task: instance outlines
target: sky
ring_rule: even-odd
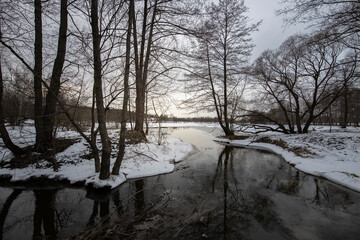
[[[282,8],[282,5],[280,4],[281,0],[245,0],[245,5],[249,8],[247,13],[252,23],[255,23],[262,20],[262,22],[257,31],[252,34],[252,39],[255,46],[252,53],[250,60],[252,62],[264,51],[268,49],[275,49],[279,47],[285,39],[286,40],[290,36],[297,33],[302,33],[306,32],[305,25],[301,24],[290,26],[285,27],[282,20],[282,16],[276,16],[275,11],[278,9]],[[184,110],[179,109],[174,106],[170,108],[168,115],[173,115],[179,117],[193,117],[210,116],[215,117],[215,114],[203,113],[203,112],[196,114],[190,114]],[[185,97],[184,94],[177,94],[173,97],[179,100]]]
[[[255,32],[252,36],[253,41],[256,46],[253,50],[253,55],[251,59],[252,61],[256,59],[262,52],[268,49],[274,49],[280,46],[282,42],[292,35],[298,33],[305,32],[306,30],[304,25],[300,24],[297,25],[284,27],[282,16],[276,16],[275,11],[284,7],[280,4],[281,0],[245,0],[245,5],[249,8],[248,15],[253,22],[256,22],[262,20],[262,23],[259,27],[259,31]]]

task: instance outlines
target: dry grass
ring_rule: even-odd
[[[310,155],[316,155],[316,154],[303,147],[289,147],[287,143],[284,140],[280,139],[271,139],[268,137],[263,137],[253,141],[256,142],[263,143],[267,143],[278,146],[289,151],[294,153],[295,155],[303,158],[307,158]]]
[[[243,135],[232,135],[230,136],[219,136],[216,138],[220,138],[232,140],[243,140],[248,138],[251,136]]]
[[[271,139],[268,137],[262,137],[258,139],[253,142],[266,143],[267,143],[275,145],[280,147],[284,149],[288,149],[288,144],[287,146],[286,142],[281,139]]]

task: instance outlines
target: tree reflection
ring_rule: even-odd
[[[135,215],[138,215],[143,213],[145,206],[144,186],[144,180],[142,179],[138,180],[136,180],[135,183],[136,193],[135,191],[134,203]]]
[[[100,192],[94,191],[88,191],[86,197],[87,197],[94,200],[93,201],[92,212],[89,219],[87,223],[87,226],[94,226],[97,218],[99,215],[101,223],[104,224],[108,223],[110,220],[110,196],[111,196],[110,192],[104,193],[106,192],[98,191]]]
[[[3,230],[6,218],[10,208],[12,204],[20,194],[21,194],[22,190],[15,189],[8,197],[5,202],[0,213],[0,240],[4,239],[3,238]]]
[[[246,238],[249,234],[249,232],[254,231],[254,227],[260,225],[263,229],[263,231],[270,231],[274,228],[279,228],[288,235],[291,235],[287,229],[281,225],[279,220],[274,210],[274,204],[269,198],[257,192],[255,187],[254,191],[248,190],[243,190],[237,179],[237,172],[234,170],[235,164],[242,164],[238,160],[234,165],[234,150],[232,147],[226,146],[219,155],[217,166],[212,183],[212,192],[218,194],[221,192],[223,202],[221,208],[220,206],[209,214],[209,224],[217,224],[217,227],[210,228],[217,232],[211,234],[224,239],[236,237],[239,238]],[[223,221],[219,222],[220,218]]]
[[[124,209],[122,201],[120,196],[120,192],[118,188],[112,195],[112,201],[113,201],[116,208],[116,212],[119,218],[123,216],[124,212]]]
[[[54,219],[55,211],[54,205],[55,203],[55,197],[58,190],[34,190],[35,200],[35,205],[34,220],[33,224],[34,226],[33,235],[33,239],[42,239],[43,235],[42,234],[42,226],[44,230],[44,236],[48,239],[56,239],[57,233],[58,231],[55,226],[55,217]]]

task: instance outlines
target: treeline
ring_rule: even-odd
[[[338,99],[321,115],[313,121],[313,124],[318,125],[323,125],[346,126],[348,125],[358,127],[360,126],[360,89],[356,88],[351,90],[347,96],[349,99],[347,103],[344,101],[345,96],[343,96]],[[266,112],[254,112],[251,114],[242,118],[239,122],[241,124],[273,124],[273,121],[267,119],[275,118],[281,124],[286,125],[287,120],[283,113],[282,109],[272,109]],[[303,120],[302,124],[306,124]]]

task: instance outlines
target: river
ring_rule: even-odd
[[[197,149],[183,161],[177,164],[173,173],[128,181],[111,192],[102,192],[72,187],[53,186],[46,188],[33,186],[29,187],[0,187],[0,238],[5,239],[41,239],[45,234],[49,239],[84,238],[100,237],[138,239],[274,239],[360,239],[360,194],[323,179],[311,176],[299,171],[285,162],[280,156],[268,151],[243,148],[234,148],[218,144],[212,141],[213,137],[222,133],[210,128],[172,128],[166,130],[169,136],[179,138],[194,145]]]

